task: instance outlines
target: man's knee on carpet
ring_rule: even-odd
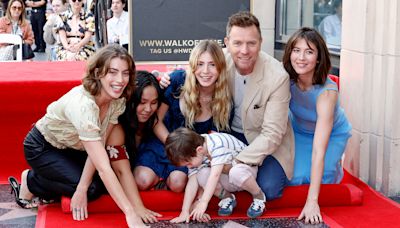
[[[286,175],[282,167],[279,163],[273,156],[269,155],[264,159],[263,164],[259,167],[257,175],[257,182],[264,193],[268,201],[279,198],[282,196],[283,191],[284,187],[288,185],[288,180]]]

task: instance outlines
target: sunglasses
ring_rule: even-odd
[[[77,2],[75,1],[82,2],[82,0],[81,0],[72,0],[73,3]]]
[[[12,6],[11,9],[15,11],[18,11],[16,10],[21,11],[22,11],[22,7]]]

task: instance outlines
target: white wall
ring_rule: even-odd
[[[343,0],[342,45],[340,66],[341,76],[341,102],[353,126],[353,136],[346,152],[345,167],[373,187],[388,196],[400,195],[400,88],[400,76],[400,2],[396,0],[384,0],[380,1],[370,0]]]
[[[253,0],[252,3],[252,13],[259,19],[262,36],[263,37],[262,50],[273,56],[274,51],[275,31],[275,0]]]

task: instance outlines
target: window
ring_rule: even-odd
[[[277,12],[276,41],[279,42],[286,43],[290,36],[298,29],[302,27],[312,27],[318,30],[324,37],[330,50],[339,54],[340,50],[341,36],[341,22],[342,0],[277,0]]]
[[[275,45],[276,51],[275,53],[277,58],[283,54],[280,51],[282,52],[286,43],[291,35],[301,27],[312,27],[319,31],[324,38],[331,53],[334,70],[331,72],[338,75],[339,60],[341,44],[341,24],[342,4],[342,0],[276,0],[276,16]]]

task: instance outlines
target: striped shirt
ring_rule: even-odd
[[[215,133],[207,134],[201,134],[206,139],[207,149],[210,156],[211,160],[206,156],[203,158],[203,162],[199,167],[191,168],[189,170],[188,176],[190,176],[197,173],[201,168],[206,167],[211,167],[216,165],[227,164],[232,164],[233,159],[247,146],[242,142],[233,136],[229,134],[223,133],[219,133]]]

